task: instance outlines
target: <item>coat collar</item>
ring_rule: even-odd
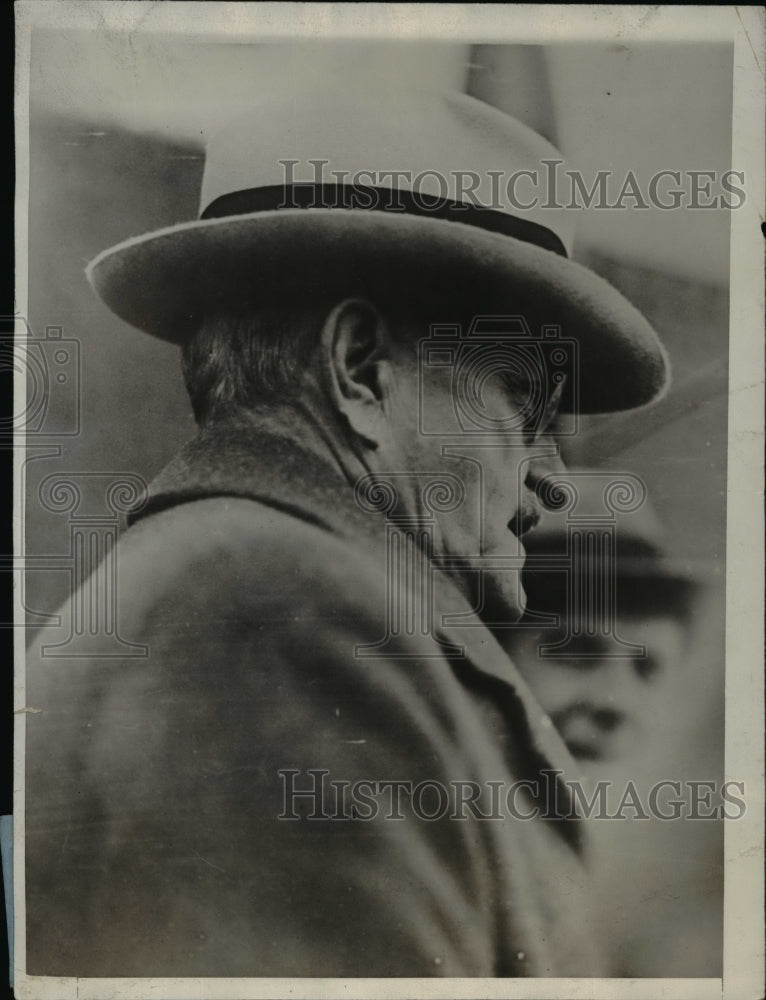
[[[354,504],[352,488],[329,448],[324,446],[321,438],[303,421],[243,414],[205,425],[150,484],[147,501],[128,518],[131,524],[149,515],[185,502],[216,496],[231,496],[254,499],[291,512],[303,519],[345,536],[370,534],[370,518]]]

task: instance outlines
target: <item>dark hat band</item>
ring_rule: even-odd
[[[282,209],[315,209],[319,208],[395,212],[446,220],[473,226],[520,240],[567,258],[567,253],[563,243],[554,232],[534,222],[482,206],[438,197],[420,192],[357,185],[304,183],[292,185],[277,185],[243,190],[220,196],[208,205],[200,215],[201,221]]]

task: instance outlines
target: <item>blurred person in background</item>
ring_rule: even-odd
[[[582,472],[569,477],[578,495],[577,522],[570,522],[566,513],[546,509],[540,523],[526,540],[527,560],[522,577],[527,609],[520,628],[509,631],[511,655],[575,758],[595,764],[639,759],[655,738],[666,739],[676,711],[670,694],[686,658],[695,603],[699,595],[700,581],[686,565],[669,557],[660,522],[648,499],[632,512],[615,514],[616,551],[595,550],[587,544],[572,547],[567,528],[581,524],[580,531],[607,523],[603,499],[603,474]],[[614,614],[610,622],[604,602],[595,607],[598,582],[608,587],[613,583]],[[534,626],[539,616],[555,616],[558,624]],[[569,570],[561,567],[570,550],[573,561]]]
[[[608,781],[607,808],[614,816],[630,781],[645,805],[651,785],[664,780],[679,782],[688,815],[667,823],[653,813],[641,818],[628,807],[622,818],[591,823],[593,853],[598,859],[591,889],[603,940],[608,946],[611,975],[622,977],[721,976],[721,819],[689,818],[690,780],[711,779],[704,763],[689,762],[701,737],[694,729],[695,713],[705,708],[696,686],[706,682],[699,672],[710,649],[700,650],[700,630],[715,598],[704,562],[675,559],[659,519],[648,498],[635,511],[615,515],[614,550],[593,543],[606,521],[603,500],[604,471],[583,470],[562,477],[577,491],[579,524],[573,524],[566,513],[546,509],[539,525],[524,541],[528,556],[522,578],[527,604],[520,626],[507,632],[509,653],[579,765],[580,779],[592,795],[597,782]],[[696,811],[710,814],[718,801],[713,790],[710,806]],[[603,598],[608,592],[614,596],[613,616]]]

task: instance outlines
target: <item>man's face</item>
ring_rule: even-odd
[[[617,615],[616,634],[623,641],[646,646],[646,658],[627,658],[615,654],[625,651],[611,637],[579,635],[570,639],[567,659],[541,655],[539,646],[554,644],[567,636],[567,620],[562,616],[561,629],[521,630],[514,636],[512,657],[575,757],[595,761],[617,761],[645,750],[666,727],[673,703],[669,695],[672,678],[682,659],[685,631],[684,625],[671,615],[652,614]]]
[[[396,400],[389,412],[389,425],[407,470],[446,476],[452,485],[458,484],[465,497],[453,511],[435,511],[438,534],[436,540],[436,556],[490,559],[494,557],[515,557],[518,568],[492,569],[490,562],[483,562],[486,605],[496,605],[489,617],[514,622],[524,608],[519,569],[525,552],[519,538],[539,520],[539,506],[533,490],[536,482],[543,474],[563,470],[555,443],[548,433],[559,403],[554,396],[540,412],[534,426],[524,431],[518,396],[509,386],[501,371],[467,390],[475,391],[483,421],[479,433],[462,434],[457,415],[456,389],[452,370],[430,372],[428,381],[418,377],[417,367],[411,363],[398,367]]]

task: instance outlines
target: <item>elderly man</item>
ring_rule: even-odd
[[[512,624],[523,612],[521,535],[537,521],[536,483],[559,464],[549,435],[556,410],[607,411],[650,403],[666,385],[665,355],[652,329],[614,289],[567,259],[571,219],[563,209],[520,211],[510,179],[559,155],[523,125],[466,96],[405,94],[384,104],[376,96],[311,94],[262,106],[222,131],[208,147],[200,220],[130,240],[98,257],[88,274],[102,300],[125,321],[178,344],[200,433],[160,475],[117,551],[120,635],[148,652],[144,659],[47,658],[41,642],[28,656],[28,702],[42,711],[29,717],[27,797],[28,973],[64,976],[584,976],[603,972],[585,916],[584,830],[557,777],[571,758],[487,625]]]

